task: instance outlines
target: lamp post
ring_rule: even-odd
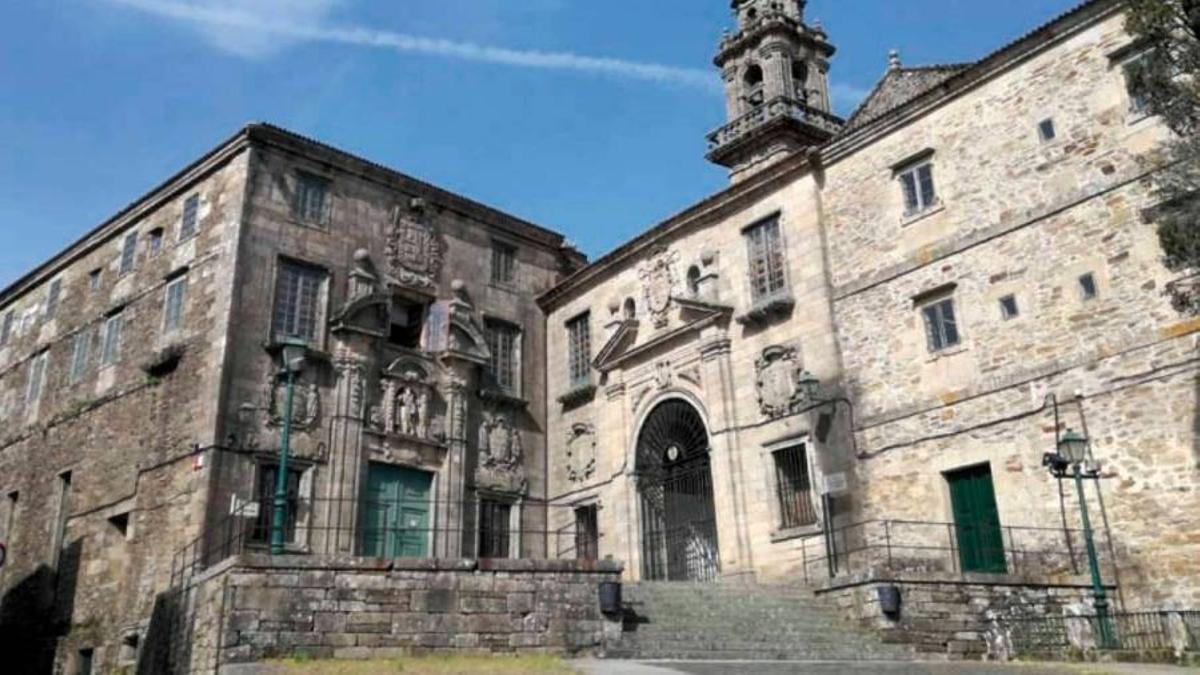
[[[821,398],[821,382],[814,374],[807,370],[801,370],[795,383],[809,405],[801,412],[808,412],[829,404],[836,415],[836,403],[845,403],[850,411],[850,441],[855,444],[855,454],[858,454],[854,436],[854,404],[846,397]],[[827,490],[821,489],[821,495],[823,526],[829,577],[834,578],[838,571],[837,551],[833,533],[832,496]]]
[[[271,551],[273,555],[280,555],[285,552],[287,509],[288,465],[290,450],[290,441],[296,376],[303,367],[308,349],[307,342],[296,338],[286,338],[282,344],[283,373],[286,379],[286,393],[281,440],[280,460],[277,472],[277,477],[273,508],[271,534]]]
[[[1093,591],[1094,605],[1097,617],[1100,648],[1111,649],[1117,646],[1109,615],[1109,605],[1105,588],[1103,583],[1083,485],[1084,470],[1083,465],[1087,457],[1089,441],[1087,437],[1068,428],[1066,432],[1059,437],[1056,425],[1056,452],[1046,454],[1043,459],[1043,464],[1048,467],[1053,475],[1060,480],[1065,476],[1069,467],[1076,484]]]

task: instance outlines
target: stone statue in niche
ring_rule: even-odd
[[[647,310],[654,328],[664,328],[669,322],[668,312],[674,291],[674,281],[673,267],[678,257],[678,253],[661,247],[651,255],[650,260],[643,264],[639,272],[643,284]]]
[[[411,384],[407,384],[400,387],[396,394],[396,418],[393,423],[393,427],[397,432],[405,435],[421,437],[427,436],[427,405],[428,389],[424,387],[418,392],[417,387]]]
[[[430,438],[430,415],[433,390],[425,370],[419,364],[402,359],[387,368],[381,378],[381,402],[368,410],[368,425],[374,430],[390,434],[397,434],[419,438]]]
[[[475,476],[477,485],[490,489],[513,493],[525,492],[526,482],[523,464],[523,449],[519,431],[515,428],[507,415],[503,413],[487,413],[480,427],[478,440],[479,462]]]
[[[574,483],[583,482],[592,476],[595,470],[597,441],[594,426],[590,424],[578,423],[572,425],[567,432],[566,452],[567,458],[566,466],[568,479]]]
[[[420,288],[435,287],[437,276],[443,261],[443,250],[435,231],[427,222],[426,205],[423,199],[412,198],[407,208],[397,205],[394,209],[386,234],[386,253],[389,271],[392,277],[402,285]]]
[[[799,412],[808,402],[805,394],[799,383],[803,370],[798,351],[795,347],[777,345],[765,348],[756,363],[756,386],[759,405],[762,414],[770,419],[775,419]]]

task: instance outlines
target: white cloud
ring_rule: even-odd
[[[297,42],[326,42],[519,67],[583,72],[719,91],[720,83],[715,73],[703,70],[572,53],[525,50],[418,36],[357,26],[338,26],[328,22],[328,15],[342,0],[104,0],[110,3],[195,26],[214,46],[241,56],[256,57],[268,55],[289,44]]]

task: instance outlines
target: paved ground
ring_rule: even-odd
[[[961,675],[966,674],[997,675],[1185,675],[1193,671],[1176,667],[1140,664],[992,664],[931,662],[915,663],[883,662],[690,662],[668,661],[640,662],[609,660],[582,660],[571,663],[585,675],[841,675]]]

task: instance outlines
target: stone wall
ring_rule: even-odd
[[[276,558],[252,555],[237,557],[197,579],[191,591],[191,672],[212,674],[225,665],[299,654],[315,657],[354,659],[448,651],[587,653],[602,646],[606,633],[620,633],[620,622],[606,620],[599,610],[598,583],[620,579],[621,565],[609,562],[510,560],[389,560],[317,556]]]
[[[919,653],[927,656],[938,655],[967,659],[1006,659],[1011,657],[998,620],[1086,613],[1091,613],[1091,590],[1086,578],[1082,577],[1058,584],[1045,584],[1022,578],[992,575],[966,575],[958,580],[948,579],[942,574],[909,574],[893,579],[872,577],[839,579],[817,590],[818,595],[832,602],[846,617],[880,633],[885,641],[912,645]],[[878,588],[895,585],[900,591],[901,607],[898,615],[886,616],[881,609]]]

